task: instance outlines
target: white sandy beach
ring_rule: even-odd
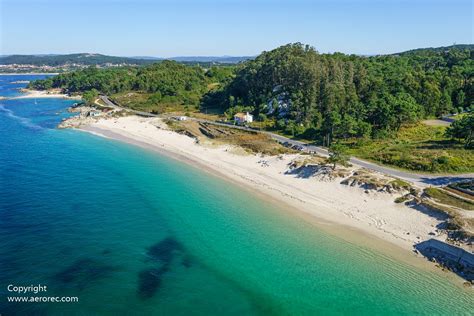
[[[79,96],[70,96],[66,94],[54,91],[47,91],[31,90],[27,90],[25,89],[21,91],[23,94],[19,96],[13,97],[13,99],[37,98],[57,98],[72,99],[79,100],[82,98]]]
[[[364,232],[390,242],[407,250],[412,250],[415,243],[432,238],[440,220],[402,204],[394,204],[394,194],[375,192],[365,193],[362,189],[339,184],[341,178],[331,181],[323,181],[313,178],[300,178],[294,175],[285,174],[289,164],[297,155],[285,155],[281,157],[265,157],[245,154],[229,146],[214,147],[197,144],[192,138],[165,129],[165,125],[158,119],[142,118],[135,116],[130,116],[116,119],[102,119],[80,129],[87,131],[169,153],[175,156],[197,164],[235,181],[254,191],[262,193],[308,214],[324,225],[332,226],[340,225]],[[262,159],[267,161],[269,166],[262,166]]]

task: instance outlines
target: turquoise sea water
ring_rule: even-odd
[[[65,110],[73,101],[53,99],[28,99],[0,100],[0,315],[318,315],[348,314],[367,315],[424,314],[455,315],[470,314],[474,305],[473,293],[459,288],[442,277],[396,261],[385,255],[347,242],[322,232],[307,222],[254,197],[242,189],[187,165],[145,150],[78,131],[54,129],[61,118],[68,115]],[[39,284],[48,285],[48,292],[37,295],[79,297],[79,303],[6,303],[8,284],[22,285]],[[8,83],[17,80],[30,80],[31,76],[0,76],[0,95],[15,95],[18,85]]]

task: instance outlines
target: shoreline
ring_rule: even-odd
[[[10,99],[21,99],[42,98],[59,98],[75,100],[82,100],[81,96],[70,96],[66,94],[57,92],[45,91],[37,90],[23,89],[19,91],[23,94],[21,95],[9,98]]]
[[[7,76],[14,75],[58,75],[61,73],[36,73],[32,72],[34,73],[0,73],[0,76],[6,75],[5,76],[9,75]]]
[[[301,192],[297,195],[298,188],[277,184],[274,180],[264,176],[263,182],[260,174],[244,172],[248,170],[229,172],[229,165],[225,166],[218,161],[214,163],[202,158],[211,151],[218,157],[237,156],[237,161],[260,159],[254,155],[242,156],[229,153],[229,148],[207,148],[201,145],[194,144],[194,140],[186,136],[167,130],[161,129],[151,124],[152,120],[134,117],[104,120],[79,128],[79,130],[107,138],[141,147],[164,155],[191,165],[211,174],[235,184],[261,199],[268,201],[277,207],[315,225],[328,233],[339,237],[348,242],[373,249],[388,255],[393,258],[431,271],[453,280],[457,285],[462,278],[454,274],[449,274],[444,273],[424,257],[413,252],[413,244],[432,238],[426,230],[430,230],[440,221],[431,216],[405,206],[393,203],[393,195],[384,194],[372,196],[366,195],[362,189],[343,186],[336,182],[321,182],[304,179],[296,179],[289,175],[279,175],[302,183],[306,187],[305,181],[316,182],[316,187],[327,186],[327,191],[309,197],[307,192]],[[347,198],[348,204],[361,202],[355,201],[354,195],[365,201],[374,202],[369,209],[380,209],[385,207],[397,213],[402,211],[402,219],[406,215],[412,215],[402,221],[409,227],[397,227],[397,223],[391,227],[385,227],[372,221],[387,222],[390,218],[375,218],[368,214],[364,214],[363,208],[356,211],[362,215],[358,217],[351,213],[350,208],[358,208],[353,205],[349,207],[341,200]],[[141,124],[142,129],[154,128],[152,130],[162,136],[168,135],[171,141],[166,141],[160,144],[151,137],[147,137],[134,130],[131,123]],[[183,149],[202,147],[201,151],[193,154]],[[425,230],[426,236],[414,236]],[[178,138],[177,145],[173,147],[172,143]],[[182,141],[186,142],[188,146],[183,146]],[[341,207],[332,208],[342,203]],[[338,192],[330,193],[338,188]],[[405,229],[409,234],[405,236]]]

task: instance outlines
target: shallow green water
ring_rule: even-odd
[[[80,132],[54,129],[69,101],[44,99],[35,104],[30,100],[3,101],[0,113],[0,224],[0,314],[5,315],[15,314],[142,315],[257,315],[286,314],[290,315],[375,314],[469,314],[474,303],[473,293],[462,290],[440,277],[396,261],[382,254],[352,244],[322,232],[303,220],[251,196],[244,190],[192,167],[145,150]],[[6,303],[7,284],[36,284],[48,284],[47,296],[78,296],[80,303]]]

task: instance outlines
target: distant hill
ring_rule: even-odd
[[[93,65],[102,67],[106,67],[112,65],[146,65],[166,60],[173,60],[181,63],[194,65],[199,64],[205,67],[209,67],[215,64],[236,64],[248,60],[252,60],[256,56],[179,56],[166,58],[147,56],[121,57],[90,53],[78,53],[61,55],[56,54],[28,55],[0,55],[0,64],[10,68],[15,67],[9,65],[30,65],[36,67],[44,67],[63,68],[64,72]],[[391,55],[398,56],[429,56],[438,55],[453,49],[474,51],[474,44],[458,44],[450,46],[431,48],[420,48],[398,53]]]
[[[232,64],[241,62],[251,58],[246,56],[239,57],[227,56],[218,57],[212,56],[193,56],[187,57],[181,56],[168,58],[164,58],[148,56],[126,57],[121,57],[87,53],[77,53],[79,54],[56,55],[16,55],[0,56],[0,65],[27,64],[37,66],[49,66],[54,67],[72,64],[86,66],[94,65],[105,66],[108,64],[112,64],[116,65],[120,64],[137,65],[143,65],[165,60],[173,60],[185,63],[215,63]]]
[[[213,63],[230,64],[234,64],[238,63],[255,58],[254,56],[180,56],[164,58],[159,57],[147,56],[134,56],[129,58],[148,60],[158,61],[167,60],[171,60],[184,63],[207,63],[211,64]]]
[[[255,58],[254,57],[248,56],[177,56],[179,57],[175,57],[167,58],[167,59],[176,61],[181,62],[194,62],[215,63],[223,63],[232,64],[237,63],[251,59]]]
[[[70,64],[85,65],[83,66],[94,65],[119,64],[129,64],[140,65],[153,63],[153,60],[137,59],[125,57],[117,57],[98,54],[82,53],[77,54],[57,55],[12,55],[0,57],[0,64],[4,65],[21,64],[25,64],[37,66],[52,66],[52,67]]]
[[[456,49],[457,50],[468,50],[473,51],[474,49],[474,44],[455,44],[455,45],[439,47],[421,48],[406,51],[394,54],[392,55],[414,55],[437,54],[446,52],[452,50]]]
[[[156,61],[163,60],[163,58],[151,56],[131,56],[127,58],[137,59],[148,60],[154,60]]]

